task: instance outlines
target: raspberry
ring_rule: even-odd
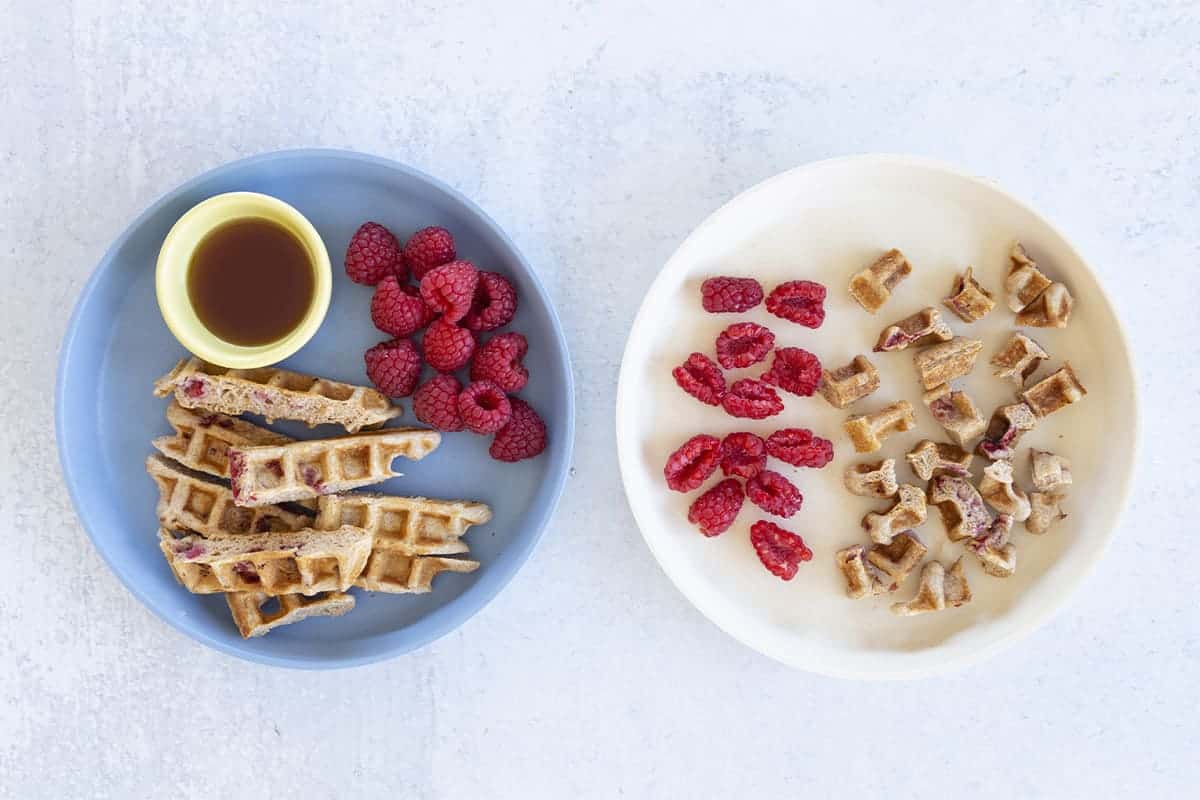
[[[418,388],[413,396],[413,412],[418,420],[438,430],[450,432],[463,430],[464,425],[458,406],[458,397],[462,388],[460,382],[452,375],[436,375]]]
[[[383,226],[374,222],[365,222],[353,235],[348,245],[344,262],[347,275],[354,282],[366,285],[375,285],[384,277],[393,275],[401,279],[407,277],[407,269],[404,264],[401,247],[395,236]]]
[[[764,470],[747,481],[746,490],[747,495],[753,503],[769,513],[785,518],[790,517],[800,509],[803,502],[803,496],[795,486],[782,475],[771,470]]]
[[[822,371],[821,363],[817,357],[803,348],[793,347],[785,347],[775,350],[773,363],[769,370],[760,377],[762,381],[776,386],[791,393],[801,396],[812,396],[820,382]]]
[[[664,468],[664,476],[669,487],[674,491],[689,492],[698,488],[716,469],[720,460],[721,452],[720,440],[713,436],[702,434],[691,438],[670,455]]]
[[[672,373],[677,384],[686,392],[706,404],[714,406],[720,405],[726,390],[724,375],[716,363],[702,353],[693,352],[683,364],[673,369]]]
[[[425,327],[433,319],[433,314],[425,305],[418,290],[409,284],[402,284],[393,276],[388,276],[379,281],[371,302],[371,317],[374,324],[378,329],[395,337],[406,337]]]
[[[826,288],[819,283],[803,280],[786,282],[774,288],[766,300],[767,311],[774,315],[814,329],[820,327],[825,317],[823,303],[826,297]]]
[[[415,232],[403,248],[403,256],[406,267],[412,270],[413,278],[420,281],[427,272],[436,267],[454,261],[457,256],[453,237],[446,229],[439,227],[428,227]]]
[[[474,381],[464,388],[458,397],[458,408],[465,427],[470,431],[481,434],[495,433],[508,424],[512,416],[512,408],[509,400],[502,389],[491,381]]]
[[[514,462],[537,456],[544,450],[547,444],[547,433],[545,424],[535,410],[522,400],[513,396],[510,400],[512,415],[510,422],[497,433],[489,450],[489,454],[495,459],[506,462]]]
[[[470,310],[463,319],[462,324],[466,328],[477,331],[488,331],[497,329],[509,323],[515,315],[517,306],[517,296],[514,288],[508,280],[498,273],[481,271]]]
[[[420,355],[414,345],[408,339],[395,339],[377,344],[364,353],[367,375],[372,382],[382,393],[391,397],[405,397],[413,393],[419,378],[422,364]]]
[[[833,459],[833,447],[831,441],[814,435],[810,430],[799,428],[785,428],[774,432],[766,439],[766,451],[771,456],[794,466],[803,467],[822,468]]]
[[[708,538],[721,534],[732,525],[744,502],[744,494],[741,484],[733,478],[723,480],[697,498],[690,507],[688,515],[689,522],[698,525],[702,534]]]
[[[758,281],[750,278],[714,277],[704,281],[701,287],[702,305],[705,310],[712,313],[743,312],[756,306],[763,300],[763,291]]]
[[[770,330],[760,325],[750,322],[733,324],[723,331],[716,340],[717,359],[721,366],[727,369],[748,367],[765,359],[773,347],[775,338]]]
[[[773,574],[785,581],[790,580],[797,574],[799,563],[812,560],[813,553],[800,536],[790,532],[768,521],[760,520],[752,525],[750,535],[751,542],[762,564]]]
[[[472,381],[486,380],[494,383],[506,392],[517,392],[525,386],[529,376],[528,371],[521,362],[527,351],[527,340],[522,334],[511,332],[494,336],[476,350],[471,366],[470,375]]]
[[[776,391],[769,386],[754,379],[742,379],[734,383],[723,397],[721,403],[726,412],[735,417],[762,419],[778,414],[783,410],[783,404]]]
[[[445,321],[458,323],[471,309],[476,288],[478,284],[478,272],[473,265],[465,261],[455,261],[432,269],[421,280],[421,296],[427,306],[433,311],[442,313]]]
[[[766,460],[765,444],[759,436],[746,432],[738,432],[727,435],[722,441],[722,452],[721,469],[726,476],[737,476],[748,479],[758,474],[765,468]]]
[[[423,344],[426,361],[435,370],[445,373],[452,372],[466,365],[470,360],[475,350],[476,344],[473,332],[457,326],[443,318],[430,325],[424,335]]]

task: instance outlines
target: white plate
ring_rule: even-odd
[[[939,164],[905,157],[863,156],[816,163],[778,175],[737,197],[702,223],[671,258],[651,286],[633,326],[622,363],[617,404],[617,443],[625,491],[644,538],[668,576],[699,610],[737,640],[789,665],[829,675],[863,678],[907,678],[942,672],[985,657],[1046,621],[1102,555],[1126,502],[1138,437],[1138,409],[1133,365],[1118,319],[1092,271],[1063,235],[1037,213],[991,184]],[[971,264],[979,281],[997,295],[997,308],[982,321],[968,326],[947,311],[944,315],[958,334],[984,339],[984,350],[972,374],[960,382],[986,415],[1013,396],[1011,386],[992,376],[988,360],[1014,328],[1014,316],[1003,303],[1002,283],[1012,240],[1020,239],[1051,278],[1066,282],[1077,302],[1067,330],[1028,330],[1052,355],[1035,379],[1069,359],[1089,393],[1082,403],[1055,414],[1022,439],[1016,462],[1018,482],[1029,489],[1028,446],[1050,449],[1072,459],[1075,483],[1065,506],[1070,516],[1040,538],[1016,525],[1017,573],[1006,580],[988,576],[968,557],[968,576],[976,598],[964,607],[908,619],[891,616],[887,605],[914,594],[916,571],[894,596],[850,601],[834,561],[835,550],[865,539],[858,520],[883,502],[851,496],[841,485],[842,470],[852,461],[895,457],[900,481],[921,484],[902,457],[920,438],[947,439],[922,404],[910,352],[870,353],[881,327],[929,305],[940,307],[955,275]],[[890,438],[878,454],[857,457],[840,427],[847,414],[831,407],[818,395],[807,399],[784,393],[785,412],[765,421],[740,420],[693,400],[675,385],[670,370],[695,350],[713,355],[715,337],[725,326],[745,319],[765,324],[777,334],[777,346],[804,346],[834,368],[866,353],[881,373],[882,388],[852,410],[869,411],[903,398],[917,408],[918,428]],[[797,483],[806,502],[791,520],[774,519],[747,502],[732,528],[717,538],[705,539],[686,520],[688,505],[699,495],[668,491],[661,472],[668,455],[691,435],[749,430],[765,436],[779,427],[807,427],[834,441],[835,460],[823,470],[795,469],[772,459],[769,465]],[[699,283],[712,275],[756,276],[767,291],[782,280],[812,279],[828,286],[827,319],[816,331],[768,315],[762,305],[744,314],[707,315],[700,306]],[[780,581],[761,567],[748,540],[748,529],[755,519],[770,519],[803,536],[816,555],[791,582]],[[893,245],[907,254],[915,269],[878,314],[872,317],[853,302],[846,289],[848,277]],[[939,515],[934,508],[919,532],[934,557],[951,562],[962,550],[947,541]],[[765,364],[726,373],[730,381],[764,372]],[[721,479],[719,470],[700,491]]]

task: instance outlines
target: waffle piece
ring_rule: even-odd
[[[209,536],[189,534],[177,538],[164,528],[159,531],[160,547],[178,581],[191,592],[201,594],[224,592],[261,592],[269,595],[302,594],[308,595],[328,591],[346,591],[363,571],[371,551],[372,538],[369,532],[349,525],[332,531],[319,531],[308,529],[298,531]]]
[[[948,383],[924,393],[922,399],[934,418],[954,441],[961,447],[968,447],[968,442],[982,434],[986,428],[987,422],[974,403],[965,392],[952,389]]]
[[[309,526],[310,518],[277,506],[269,505],[256,508],[244,508],[236,505],[230,490],[223,485],[188,470],[160,455],[147,456],[145,464],[148,473],[158,486],[160,495],[156,513],[161,526],[170,529],[186,529],[206,536],[300,530]]]
[[[895,591],[926,555],[927,549],[912,530],[898,532],[889,544],[874,544],[866,554],[867,562],[886,577],[886,591]]]
[[[1036,490],[1043,492],[1057,492],[1072,484],[1071,465],[1068,459],[1043,450],[1031,449],[1030,453],[1031,467],[1031,478]]]
[[[971,372],[982,347],[983,341],[964,337],[956,337],[948,341],[928,347],[915,353],[913,359],[920,382],[927,391]]]
[[[1010,516],[1016,521],[1024,521],[1030,516],[1030,502],[1028,496],[1015,485],[1012,463],[1006,460],[996,460],[984,469],[979,487],[979,491],[985,502],[995,510]]]
[[[900,351],[912,346],[922,346],[951,340],[954,334],[949,327],[942,319],[939,310],[930,306],[891,325],[882,330],[873,351],[878,352]]]
[[[1052,281],[1041,272],[1034,260],[1030,257],[1020,242],[1014,242],[1010,252],[1010,268],[1005,281],[1006,301],[1010,311],[1020,312],[1032,303],[1051,285]]]
[[[977,453],[992,460],[1012,458],[1018,441],[1022,434],[1031,430],[1036,426],[1037,418],[1027,404],[1020,402],[1001,406],[993,413],[983,439],[976,448]]]
[[[836,564],[846,579],[848,596],[852,599],[858,599],[870,595],[877,595],[887,591],[883,576],[875,567],[865,562],[864,557],[866,549],[863,545],[854,545],[838,551],[835,555]]]
[[[962,477],[968,476],[971,463],[973,459],[972,454],[955,445],[948,443],[938,443],[928,440],[923,440],[905,456],[912,470],[923,480],[930,480],[937,475],[948,475]]]
[[[1066,286],[1060,283],[1052,283],[1044,292],[1027,307],[1017,314],[1016,323],[1020,326],[1063,329],[1068,325],[1074,302],[1073,298]]]
[[[333,592],[311,597],[299,594],[277,596],[278,606],[268,611],[267,606],[272,605],[272,596],[261,592],[232,592],[225,595],[230,611],[243,638],[260,637],[278,627],[302,621],[311,617],[344,615],[355,607],[354,596],[338,592]]]
[[[982,567],[986,573],[995,577],[1009,577],[1015,572],[1016,562],[1016,547],[1010,540],[1013,520],[1009,514],[1000,514],[983,532],[966,543],[979,559]]]
[[[916,425],[912,404],[902,400],[893,403],[871,414],[851,416],[843,425],[844,429],[853,442],[856,452],[863,453],[874,452],[881,448],[884,440],[894,433],[908,431]]]
[[[896,495],[898,487],[895,471],[895,459],[885,459],[875,463],[865,462],[848,465],[844,472],[843,481],[848,491],[855,495],[882,498],[887,498]]]
[[[481,503],[437,500],[418,497],[404,497],[359,493],[324,496],[319,499],[319,512],[313,527],[323,530],[331,530],[348,524],[368,530],[373,536],[375,551],[388,550],[410,555],[447,555],[468,552],[468,545],[460,539],[471,526],[488,522],[492,515],[489,507]]]
[[[911,616],[943,610],[948,606],[958,607],[972,600],[972,594],[964,570],[961,556],[948,570],[938,561],[929,561],[922,570],[920,582],[916,595],[910,601],[892,604],[891,611],[898,616]]]
[[[955,278],[948,297],[944,298],[943,303],[965,322],[970,323],[983,318],[995,307],[994,295],[978,283],[973,276],[973,269],[968,266],[964,274]]]
[[[849,284],[850,295],[866,310],[872,314],[876,313],[890,297],[892,290],[912,272],[912,267],[904,255],[898,249],[892,249],[883,254],[873,263],[852,277]]]
[[[173,400],[166,410],[166,419],[176,433],[154,439],[151,444],[165,455],[193,470],[228,479],[228,447],[286,444],[294,440],[286,436],[255,425],[245,420],[218,413],[207,413],[185,408]]]
[[[924,523],[927,517],[927,508],[925,492],[915,486],[908,484],[901,484],[898,489],[898,497],[891,509],[884,513],[870,512],[863,517],[862,526],[868,533],[872,541],[878,544],[890,544],[899,532],[909,530]]]
[[[431,591],[433,579],[443,572],[471,573],[480,566],[478,561],[438,556],[409,556],[399,552],[376,550],[372,554],[367,567],[354,585],[367,590],[391,593],[426,593]]]
[[[849,364],[832,371],[823,368],[818,391],[833,406],[840,409],[846,407],[876,391],[880,385],[880,378],[875,368],[865,356],[857,354]]]
[[[1028,389],[1021,394],[1026,403],[1037,417],[1045,417],[1080,400],[1088,393],[1078,380],[1069,363],[1060,368]]]
[[[992,518],[976,488],[967,478],[947,475],[933,477],[930,484],[928,502],[937,506],[950,541],[958,541],[979,536],[985,532],[992,522]]]
[[[284,445],[231,448],[229,452],[231,484],[235,500],[239,505],[252,506],[296,500],[341,492],[377,483],[400,474],[392,469],[392,461],[399,456],[419,461],[440,445],[440,433],[425,429],[391,428],[328,439],[300,441]]]
[[[243,370],[220,367],[195,358],[182,360],[168,373],[155,382],[155,396],[165,397],[173,393],[177,401],[186,408],[197,408],[236,416],[243,413],[259,414],[271,422],[277,419],[300,420],[311,427],[321,424],[339,424],[351,433],[383,423],[402,414],[402,408],[393,405],[387,397],[374,389],[322,379],[274,367]]]
[[[1069,516],[1060,509],[1061,502],[1066,498],[1066,494],[1055,492],[1035,492],[1030,494],[1031,513],[1025,523],[1026,529],[1031,533],[1040,535],[1046,533],[1054,524]]]
[[[1012,335],[1001,350],[992,356],[990,364],[998,368],[992,373],[997,377],[1011,381],[1019,387],[1023,386],[1026,380],[1038,367],[1043,360],[1049,358],[1048,354],[1036,341],[1018,331]]]

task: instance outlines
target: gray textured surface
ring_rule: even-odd
[[[1194,279],[1200,252],[1200,5],[1142,1],[1104,7],[1072,2],[923,4],[919,12],[846,1],[823,13],[776,3],[609,2],[328,4],[324,9],[230,2],[209,11],[187,3],[19,3],[0,7],[0,245],[5,283],[0,298],[0,527],[5,543],[0,596],[0,797],[266,796],[448,797],[933,796],[1181,796],[1197,774],[1200,632],[1190,575],[1200,551],[1186,508],[1195,507],[1200,289]],[[613,392],[625,331],[652,276],[682,237],[713,208],[752,183],[803,161],[854,151],[912,152],[948,160],[997,179],[1060,224],[1097,266],[1128,322],[1144,388],[1145,440],[1132,508],[1111,551],[1082,591],[1047,627],[989,663],[954,677],[906,685],[857,685],[792,672],[742,648],[700,617],[664,579],[636,532],[620,491],[612,439]],[[486,207],[539,268],[567,323],[580,388],[576,467],[555,524],[529,565],[495,602],[455,634],[412,656],[353,672],[308,674],[256,667],[210,652],[160,623],[112,578],[87,541],[58,477],[51,402],[57,344],[78,291],[110,240],[157,195],[197,172],[247,153],[303,145],[345,146],[397,158],[444,178]]]

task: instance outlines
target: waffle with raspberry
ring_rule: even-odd
[[[232,616],[243,638],[259,637],[279,627],[319,616],[342,616],[355,608],[355,598],[351,595],[339,592],[331,592],[310,597],[300,594],[281,595],[275,598],[278,602],[275,608],[268,610],[273,596],[261,592],[229,592],[225,596]]]

